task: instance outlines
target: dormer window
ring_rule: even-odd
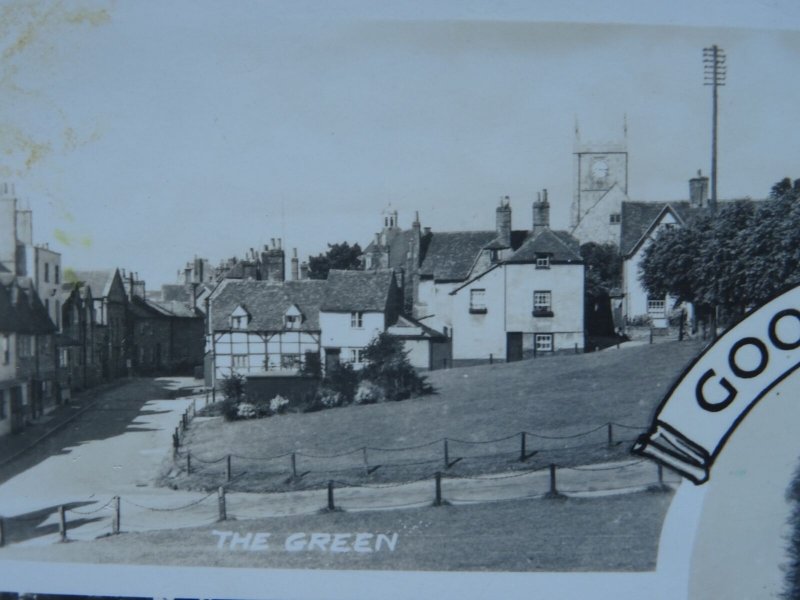
[[[231,329],[246,329],[250,320],[250,315],[242,305],[240,305],[230,314],[230,323]]]
[[[287,310],[284,315],[284,321],[286,329],[299,329],[302,323],[303,317],[301,312],[296,305],[292,305]]]
[[[535,265],[537,269],[550,269],[550,256],[545,254],[538,254],[536,257],[536,261]]]
[[[498,254],[498,250],[494,249],[490,249],[490,259],[491,263],[495,263],[498,262],[498,258],[499,258]]]

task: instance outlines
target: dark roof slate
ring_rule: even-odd
[[[582,258],[576,249],[578,242],[567,232],[544,229],[535,234],[531,232],[520,248],[505,261],[509,263],[530,263],[534,262],[539,255],[549,255],[551,262],[556,263],[582,263]]]
[[[496,231],[439,232],[432,234],[424,260],[420,268],[420,274],[442,281],[461,281],[467,277],[480,251],[494,241],[497,236]]]
[[[229,316],[241,304],[252,317],[246,329],[253,331],[281,331],[285,329],[284,316],[287,309],[294,303],[304,315],[299,331],[319,331],[319,308],[323,301],[327,282],[323,280],[309,280],[289,281],[282,283],[267,281],[247,281],[229,280],[224,286],[213,301],[211,312],[213,330],[226,330],[230,328]]]
[[[91,288],[93,293],[98,298],[108,296],[117,269],[106,269],[104,270],[82,271],[75,271],[74,274],[76,279]]]
[[[320,310],[334,312],[367,311],[385,311],[388,305],[394,276],[393,269],[380,269],[367,271],[347,270],[331,270],[328,275],[324,301]]]
[[[0,282],[0,330],[25,334],[46,334],[53,333],[57,330],[33,286],[31,281],[24,278],[10,279],[6,276]]]

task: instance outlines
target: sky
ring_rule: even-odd
[[[676,200],[688,197],[688,178],[710,170],[711,93],[703,84],[702,48],[717,43],[728,55],[728,83],[720,91],[719,150],[719,197],[761,197],[783,176],[800,177],[800,137],[791,132],[799,117],[800,4],[792,2],[709,2],[701,12],[690,2],[644,4],[589,2],[474,2],[378,3],[350,2],[0,2],[0,180],[14,183],[20,201],[34,210],[34,239],[61,252],[64,266],[79,269],[118,267],[138,272],[150,289],[176,281],[177,272],[196,254],[217,262],[280,238],[303,259],[338,241],[368,243],[382,223],[381,212],[389,206],[398,211],[400,226],[409,227],[415,211],[435,231],[494,228],[494,210],[500,197],[510,195],[515,229],[530,227],[531,204],[539,190],[548,188],[553,228],[568,228],[576,122],[582,142],[622,141],[626,120],[630,195],[634,200]]]

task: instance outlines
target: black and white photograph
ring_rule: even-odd
[[[0,25],[0,592],[3,600],[98,598],[360,599],[365,598],[800,598],[800,305],[800,89],[800,7],[787,2],[659,6],[586,2],[408,3],[264,1],[1,0]]]

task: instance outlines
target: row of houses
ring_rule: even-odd
[[[143,374],[189,372],[202,365],[204,348],[204,314],[195,307],[188,289],[183,285],[183,295],[169,289],[172,299],[158,302],[147,297],[144,283],[135,275],[116,268],[92,271],[75,271],[62,268],[61,255],[45,245],[33,244],[33,211],[21,207],[11,184],[1,184],[0,194],[0,435],[17,432],[71,397],[71,393],[122,377]]]
[[[699,173],[689,181],[689,200],[636,202],[628,196],[628,154],[626,141],[609,144],[584,144],[576,137],[574,156],[574,185],[569,228],[561,230],[550,227],[550,204],[546,189],[539,193],[522,228],[513,227],[510,198],[503,197],[496,208],[494,229],[435,232],[421,224],[418,212],[409,228],[400,228],[398,211],[387,208],[381,215],[381,227],[363,251],[361,262],[364,272],[341,273],[333,270],[328,282],[308,281],[295,253],[288,281],[280,239],[258,252],[251,249],[244,260],[220,265],[211,276],[207,261],[197,259],[185,269],[186,281],[199,273],[222,282],[209,297],[207,363],[215,380],[234,372],[260,376],[299,369],[308,353],[317,353],[326,367],[341,360],[359,367],[362,349],[378,330],[403,338],[413,365],[426,369],[491,361],[512,361],[541,354],[583,351],[587,342],[584,288],[585,267],[580,246],[590,242],[615,245],[622,258],[621,287],[610,291],[614,326],[617,331],[642,323],[658,328],[667,327],[673,302],[668,297],[650,297],[638,279],[643,253],[662,228],[683,225],[699,214],[714,212],[708,197],[708,178]],[[380,303],[368,294],[352,294],[349,290],[374,288]],[[397,288],[395,301],[384,302],[391,285]]]
[[[424,370],[492,361],[512,361],[539,354],[582,351],[585,345],[583,303],[584,271],[577,240],[566,232],[550,229],[549,202],[545,189],[534,202],[527,229],[513,229],[509,198],[502,198],[495,210],[495,229],[436,233],[422,227],[417,214],[410,229],[399,228],[397,211],[383,211],[381,229],[362,253],[363,270],[331,270],[326,280],[305,279],[293,255],[290,279],[284,278],[283,255],[279,240],[261,253],[252,252],[225,275],[209,297],[207,361],[210,385],[235,372],[252,378],[288,376],[300,372],[312,354],[326,370],[343,361],[358,369],[363,365],[363,350],[378,333],[385,332],[402,340],[413,366]]]

